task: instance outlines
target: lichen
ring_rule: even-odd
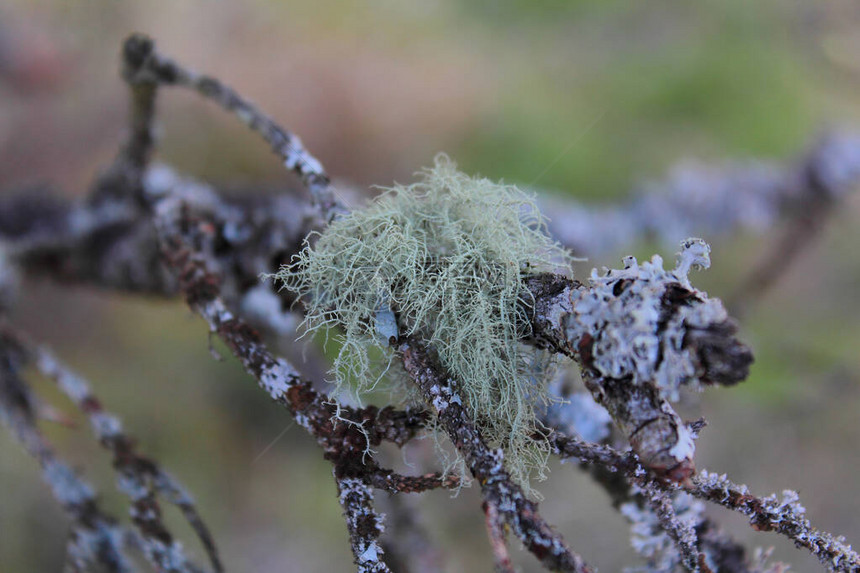
[[[562,400],[557,401],[549,405],[544,416],[547,425],[569,435],[575,435],[586,441],[593,442],[600,442],[610,436],[611,415],[605,409],[597,403],[588,392],[577,392]]]
[[[634,257],[624,257],[624,270],[605,270],[603,277],[593,270],[590,280],[592,288],[576,290],[572,295],[573,313],[569,316],[567,337],[571,340],[580,340],[586,335],[594,339],[592,350],[594,357],[593,366],[601,375],[614,379],[629,378],[632,384],[655,384],[666,398],[674,402],[678,400],[681,386],[700,388],[699,367],[694,351],[684,345],[684,334],[691,328],[702,328],[727,321],[728,315],[719,299],[708,299],[706,294],[693,288],[687,276],[691,269],[708,268],[710,264],[708,245],[700,239],[691,238],[682,242],[676,266],[673,270],[664,270],[662,258],[658,255],[640,265]],[[673,316],[666,317],[664,311],[665,293],[674,285],[680,285],[692,294]]]
[[[383,378],[398,386],[403,378],[392,366],[390,343],[398,336],[418,337],[435,351],[444,367],[457,379],[466,409],[476,419],[489,442],[505,449],[511,472],[524,483],[531,470],[542,467],[546,455],[528,438],[535,428],[534,403],[546,397],[546,379],[549,363],[544,354],[519,342],[529,329],[529,292],[522,281],[527,273],[549,271],[568,273],[570,256],[546,235],[545,222],[531,198],[517,188],[465,175],[444,155],[439,155],[433,167],[423,171],[417,184],[390,187],[367,206],[335,220],[322,232],[311,238],[300,253],[274,276],[284,287],[300,295],[306,306],[305,330],[335,333],[341,345],[333,369],[335,381],[342,386],[352,384],[360,392],[372,390]]]
[[[631,542],[635,551],[647,560],[647,566],[625,568],[624,573],[682,573],[688,571],[674,541],[662,525],[658,517],[650,508],[642,507],[635,502],[631,501],[623,504],[619,507],[620,512],[627,518],[631,525]],[[678,492],[673,496],[672,505],[675,513],[674,520],[688,528],[693,528],[700,524],[703,518],[704,504],[685,492]],[[687,542],[696,542],[693,538]]]

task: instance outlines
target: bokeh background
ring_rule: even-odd
[[[543,188],[587,202],[616,202],[628,196],[635,183],[662,177],[673,163],[688,157],[717,162],[734,158],[791,159],[827,127],[860,126],[860,7],[851,0],[653,0],[646,2],[532,0],[214,1],[2,0],[0,18],[0,188],[3,192],[35,182],[51,182],[70,196],[82,197],[97,170],[110,161],[123,134],[126,94],[118,75],[118,48],[132,30],[151,34],[165,53],[231,84],[295,132],[335,176],[360,186],[407,181],[439,151],[447,151],[467,172]],[[231,358],[219,363],[210,357],[205,326],[180,303],[144,299],[32,281],[23,287],[13,319],[90,379],[97,392],[139,440],[140,451],[155,458],[188,486],[214,530],[229,571],[348,571],[353,566],[328,464],[308,437],[246,377]],[[750,379],[735,389],[708,391],[684,412],[710,421],[698,442],[697,465],[728,474],[760,494],[797,488],[814,523],[860,544],[860,265],[860,197],[851,196],[781,282],[744,318],[743,333],[757,356]],[[169,91],[160,99],[160,159],[205,180],[240,186],[292,184],[268,149],[232,118],[188,93]],[[61,571],[67,521],[39,476],[37,465],[0,430],[0,572]],[[636,563],[625,520],[610,507],[607,496],[573,466],[556,466],[538,489],[548,498],[542,509],[578,552],[606,572]],[[454,497],[439,491],[414,499],[429,530],[448,555],[447,571],[489,571],[492,563],[475,488]],[[712,270],[696,275],[693,283],[717,297],[726,296],[765,255],[780,229],[767,233],[712,238]],[[106,508],[122,516],[125,500],[114,491],[108,456],[92,443],[85,422],[75,431],[46,422],[43,430],[68,459],[100,487]],[[747,545],[775,548],[775,556],[802,571],[821,570],[815,560],[774,535],[754,533],[739,517],[714,508],[712,514]],[[636,244],[627,251],[641,256],[659,252],[671,260],[675,245]],[[48,383],[38,382],[38,394],[73,416],[72,409]],[[167,509],[169,521],[199,555],[199,548],[179,517]],[[538,571],[535,561],[515,547],[514,554],[523,571]],[[587,264],[616,264],[622,252]],[[424,456],[420,445],[405,458]]]

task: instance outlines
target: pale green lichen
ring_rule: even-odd
[[[536,427],[533,404],[546,398],[546,378],[549,362],[543,353],[519,342],[529,331],[529,294],[522,279],[529,273],[545,271],[568,272],[570,256],[546,235],[545,222],[531,198],[516,188],[464,175],[446,156],[438,156],[434,166],[422,172],[418,183],[390,188],[365,207],[334,221],[275,276],[284,286],[302,296],[307,308],[305,327],[310,331],[337,332],[342,345],[332,368],[337,382],[342,385],[352,381],[359,392],[373,389],[385,374],[398,385],[402,379],[391,366],[389,342],[395,333],[419,337],[437,353],[443,365],[459,381],[464,404],[490,442],[506,450],[509,470],[524,484],[533,470],[542,470],[546,456],[529,437]],[[372,346],[386,348],[383,359],[373,358]]]

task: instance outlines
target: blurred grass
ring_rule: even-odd
[[[548,18],[515,33],[534,37],[533,44],[521,38],[513,43],[518,49],[529,43],[529,51],[512,54],[514,71],[501,82],[498,103],[485,123],[466,137],[459,155],[465,168],[528,184],[539,178],[539,186],[562,190],[586,199],[606,199],[619,196],[644,175],[657,175],[680,156],[692,153],[717,156],[781,156],[798,150],[818,122],[802,60],[778,34],[782,15],[762,8],[754,19],[741,4],[730,9],[725,3],[705,2],[692,6],[668,1],[611,9],[602,3],[571,3],[570,12],[576,13],[576,27],[553,10],[555,2],[501,2],[520,17],[539,16]],[[588,20],[594,19],[608,39],[588,30]],[[501,26],[518,26],[521,21],[513,16]],[[563,158],[544,173],[543,169],[561,153]],[[572,63],[558,54],[573,54]],[[598,61],[583,63],[591,55]],[[576,32],[585,29],[583,40]]]

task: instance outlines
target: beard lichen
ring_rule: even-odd
[[[527,274],[546,271],[569,272],[570,255],[546,235],[545,220],[530,197],[514,187],[464,175],[444,154],[413,185],[388,188],[367,206],[337,219],[305,245],[303,250],[274,276],[283,286],[301,296],[306,306],[305,328],[309,331],[336,332],[341,346],[333,367],[335,381],[359,392],[371,390],[384,378],[395,388],[410,389],[403,371],[393,366],[391,343],[401,334],[419,338],[437,354],[441,363],[459,383],[462,401],[489,443],[506,451],[507,467],[517,481],[526,485],[530,476],[544,474],[547,452],[530,438],[538,428],[534,405],[547,399],[546,387],[551,362],[543,352],[520,342],[529,332],[530,294],[523,283]]]

